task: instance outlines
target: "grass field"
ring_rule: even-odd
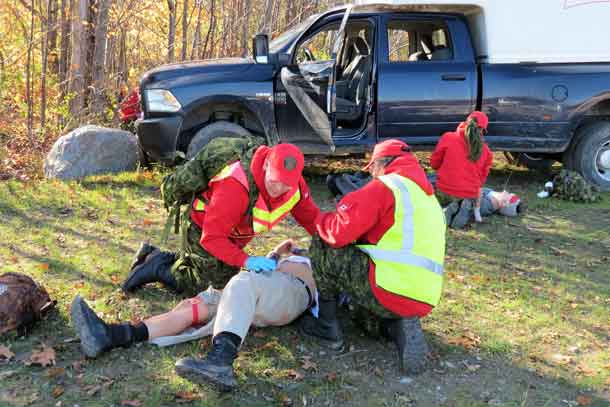
[[[140,319],[169,309],[181,299],[154,285],[127,297],[118,288],[141,239],[157,244],[166,217],[158,196],[159,172],[142,172],[91,178],[81,182],[0,182],[0,271],[26,272],[45,285],[58,306],[25,337],[0,336],[0,346],[10,349],[11,359],[0,357],[0,406],[170,406],[261,405],[456,406],[610,406],[610,194],[605,194],[601,203],[578,204],[552,199],[541,200],[534,196],[547,177],[501,164],[493,169],[489,184],[500,189],[508,180],[508,188],[524,196],[530,208],[524,218],[495,217],[464,231],[449,231],[444,295],[441,303],[422,324],[434,351],[430,369],[419,377],[399,376],[392,345],[365,337],[345,319],[349,344],[342,353],[331,353],[311,340],[299,337],[295,326],[252,331],[236,363],[240,389],[231,395],[219,395],[209,388],[194,386],[173,373],[174,360],[186,355],[204,355],[209,347],[209,340],[162,349],[147,344],[113,351],[95,360],[84,359],[69,320],[69,306],[75,294],[81,294],[98,313],[109,321]],[[289,235],[308,243],[305,232],[287,220],[271,233],[255,240],[247,250],[261,255]],[[333,205],[318,176],[310,177],[315,199],[326,209]],[[46,357],[55,351],[54,366],[27,365],[44,344]],[[175,249],[178,240],[173,236],[167,246]]]

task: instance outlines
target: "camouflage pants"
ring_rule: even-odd
[[[445,193],[436,188],[435,191],[435,195],[441,206],[444,207],[450,204],[451,202],[460,200],[463,198],[458,198],[451,195]]]
[[[222,289],[235,274],[239,272],[239,268],[230,266],[214,257],[203,249],[200,243],[201,230],[197,225],[192,222],[188,222],[188,226],[181,228],[181,233],[186,233],[182,237],[184,240],[184,252],[180,253],[178,258],[172,267],[172,273],[178,284],[178,288],[184,292],[193,295],[204,290],[210,285],[217,289]]]
[[[350,245],[339,249],[332,248],[322,241],[319,236],[314,236],[309,251],[315,278],[320,297],[327,300],[334,299],[341,293],[346,293],[351,297],[350,310],[350,315],[356,324],[363,328],[369,334],[375,336],[379,335],[381,319],[387,318],[394,319],[401,317],[384,308],[377,300],[371,290],[369,279],[369,257],[354,245]]]

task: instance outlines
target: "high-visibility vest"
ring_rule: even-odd
[[[252,225],[255,234],[259,234],[270,230],[282,220],[293,208],[300,200],[300,192],[297,187],[294,192],[286,197],[284,201],[277,209],[270,210],[260,193],[252,210]],[[209,184],[231,177],[235,178],[241,184],[249,191],[249,186],[247,177],[239,160],[231,164],[226,166],[215,176],[211,179]],[[195,211],[204,211],[207,205],[202,198],[198,197],[193,201],[192,208]]]
[[[395,200],[394,223],[384,234],[376,245],[358,245],[371,259],[375,264],[375,283],[386,291],[434,306],[438,304],[442,291],[445,248],[445,236],[446,228],[443,212],[435,196],[426,194],[415,182],[397,174],[389,174],[377,178],[392,191]]]

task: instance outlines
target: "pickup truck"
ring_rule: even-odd
[[[140,147],[150,159],[171,163],[181,151],[190,159],[211,139],[221,136],[239,137],[248,134],[261,135],[267,143],[290,142],[300,146],[306,154],[343,154],[369,151],[375,143],[388,138],[398,138],[419,149],[432,149],[443,132],[453,130],[473,110],[483,110],[490,118],[487,141],[492,149],[508,152],[530,167],[545,166],[559,160],[603,190],[610,190],[610,62],[494,61],[484,50],[494,51],[489,25],[486,48],[481,44],[482,15],[476,16],[476,6],[430,6],[365,4],[343,6],[309,17],[271,41],[262,33],[253,38],[253,57],[210,60],[165,65],[144,73],[140,83],[143,117],[136,123]],[[487,14],[487,25],[494,20]]]

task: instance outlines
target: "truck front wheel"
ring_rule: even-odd
[[[248,130],[237,124],[226,121],[217,121],[206,126],[199,130],[191,140],[187,149],[186,158],[189,160],[193,158],[199,151],[213,139],[219,137],[228,137],[237,138],[251,136],[253,135]]]
[[[610,191],[610,122],[599,122],[586,128],[586,132],[578,142],[574,150],[571,162],[575,170],[581,174],[587,181],[596,186],[602,191]]]

